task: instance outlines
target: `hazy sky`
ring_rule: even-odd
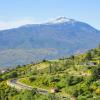
[[[98,29],[100,30],[100,0],[0,0],[0,29],[10,28],[15,27],[26,24],[30,23],[39,23],[48,21],[50,19],[55,18],[59,16],[66,16],[68,18],[72,18],[81,21],[86,22]]]

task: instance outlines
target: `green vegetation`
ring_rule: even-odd
[[[100,45],[98,48],[90,50],[87,52],[83,54],[77,55],[72,55],[71,57],[67,58],[63,58],[58,60],[50,61],[43,60],[42,62],[35,64],[30,64],[22,66],[19,66],[9,72],[7,72],[3,74],[0,75],[0,100],[64,100],[63,96],[68,98],[72,98],[76,100],[100,100]],[[25,90],[19,91],[14,88],[7,86],[6,81],[12,78],[18,78],[18,81],[24,84],[26,84],[33,87],[35,89],[28,91],[30,90]],[[44,89],[49,91],[49,93],[47,95],[39,94],[36,89],[37,88],[39,88]]]

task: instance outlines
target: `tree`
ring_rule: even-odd
[[[94,75],[96,79],[100,79],[100,63],[98,66],[93,69],[93,77]]]
[[[0,82],[3,81],[2,77],[1,79],[0,77]]]
[[[36,78],[32,76],[32,77],[29,78],[29,81],[33,82]]]
[[[52,68],[51,63],[48,68],[48,73],[51,73],[52,72]]]
[[[15,71],[11,73],[9,77],[12,78],[16,78],[18,75],[16,71]]]
[[[73,55],[69,58],[73,60],[74,60],[75,56]]]
[[[88,51],[88,53],[86,55],[85,59],[87,60],[91,60],[92,59],[92,55],[90,51]]]

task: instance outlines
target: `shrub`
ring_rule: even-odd
[[[29,81],[32,82],[37,79],[35,77],[31,77],[30,76]]]

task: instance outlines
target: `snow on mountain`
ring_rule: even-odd
[[[94,28],[86,23],[78,21],[64,17],[60,17],[56,19],[49,22],[49,24],[44,23],[38,24],[31,24],[22,26],[18,28],[15,28],[7,30],[0,31],[0,66],[8,66],[21,65],[26,64],[31,62],[35,62],[39,60],[48,59],[55,59],[71,55],[81,51],[83,52],[87,50],[96,47],[99,43],[100,45],[100,31]]]
[[[69,23],[72,23],[76,21],[74,19],[70,19],[65,17],[59,17],[56,19],[54,19],[46,23],[47,24],[54,24],[63,23],[67,23],[65,22]]]

